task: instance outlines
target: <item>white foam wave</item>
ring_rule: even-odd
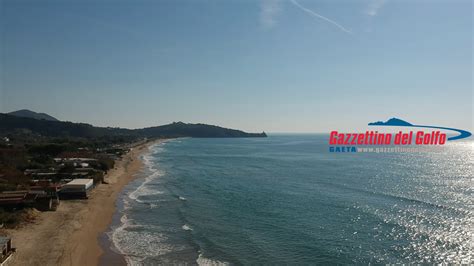
[[[186,224],[185,223],[182,227],[183,230],[188,231],[192,231],[193,229],[188,225]]]
[[[208,258],[206,258],[200,253],[196,261],[198,265],[203,266],[219,266],[230,265],[229,263],[216,260],[212,260]]]
[[[127,195],[129,196],[127,197],[138,202],[142,203],[145,201],[140,200],[139,197],[143,196],[158,195],[164,193],[163,191],[157,191],[159,190],[149,188],[147,185],[151,182],[164,174],[162,171],[156,170],[153,173],[146,177],[144,182],[136,189]]]
[[[140,265],[142,261],[148,257],[164,255],[175,249],[172,245],[166,244],[163,242],[167,239],[165,235],[156,232],[152,233],[149,231],[155,229],[154,227],[134,224],[132,220],[128,219],[124,214],[121,218],[122,225],[113,231],[111,239],[116,249],[125,256],[128,265]]]
[[[158,233],[157,226],[134,224],[134,221],[123,214],[120,220],[120,226],[111,231],[109,236],[115,248],[119,252],[125,256],[128,265],[141,265],[143,260],[149,257],[164,255],[177,248],[163,242],[167,239],[164,234]],[[149,147],[149,151],[141,157],[145,167],[143,174],[147,175],[142,183],[134,190],[123,197],[124,207],[124,211],[130,208],[129,200],[144,203],[148,203],[140,199],[140,197],[160,194],[165,193],[150,187],[149,184],[164,174],[159,168],[155,159],[157,154],[166,150],[162,147],[166,142],[162,142]],[[150,203],[150,208],[158,207],[158,205]]]
[[[157,154],[164,152],[166,150],[163,146],[167,143],[166,142],[162,142],[153,145],[149,147],[149,151],[141,157],[141,158],[147,169],[151,171],[151,172],[155,172],[157,170],[156,166],[156,162],[153,161]]]
[[[151,189],[145,186],[141,186],[134,191],[129,194],[128,197],[133,200],[140,203],[146,203],[157,202],[155,201],[145,201],[139,198],[145,196],[159,195],[164,193],[163,191],[159,191],[157,190]]]
[[[150,153],[142,156],[142,160],[144,164],[147,167],[145,168],[151,172],[153,172],[157,170],[155,167],[155,162],[153,162],[153,154]]]

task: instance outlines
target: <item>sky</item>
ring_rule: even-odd
[[[88,123],[99,126],[138,128],[164,124],[176,121],[213,124],[255,132],[328,132],[334,130],[354,131],[365,127],[367,123],[397,117],[416,124],[435,125],[473,130],[473,6],[470,0],[251,0],[172,0],[168,1],[122,0],[55,0],[0,0],[0,112],[28,109],[53,115],[61,120]]]

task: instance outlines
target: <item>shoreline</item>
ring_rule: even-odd
[[[101,244],[103,236],[109,228],[117,209],[116,202],[118,197],[126,185],[136,178],[143,165],[143,161],[139,158],[152,146],[164,140],[155,140],[137,145],[121,159],[116,161],[115,167],[108,172],[104,179],[109,184],[100,184],[92,191],[88,200],[63,200],[55,212],[40,212],[34,222],[17,229],[7,229],[7,233],[12,237],[12,241],[17,250],[7,265],[99,265],[100,261],[104,259],[113,261],[114,265],[126,265],[125,258],[120,254],[114,253],[113,257],[108,257],[110,252]],[[107,254],[107,258],[102,257]]]

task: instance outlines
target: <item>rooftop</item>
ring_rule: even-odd
[[[66,184],[71,185],[86,185],[90,183],[91,182],[93,182],[93,179],[75,179]]]

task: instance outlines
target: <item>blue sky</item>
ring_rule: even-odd
[[[369,122],[398,117],[417,124],[428,124],[473,129],[473,9],[471,1],[457,0],[434,1],[348,0],[344,1],[290,0],[233,0],[113,1],[109,0],[85,1],[25,1],[0,0],[1,54],[0,113],[25,108],[50,114],[62,120],[85,122],[101,126],[115,126],[135,128],[163,124],[176,121],[209,123],[251,131],[284,132],[327,132],[333,130],[353,130],[363,128]]]

